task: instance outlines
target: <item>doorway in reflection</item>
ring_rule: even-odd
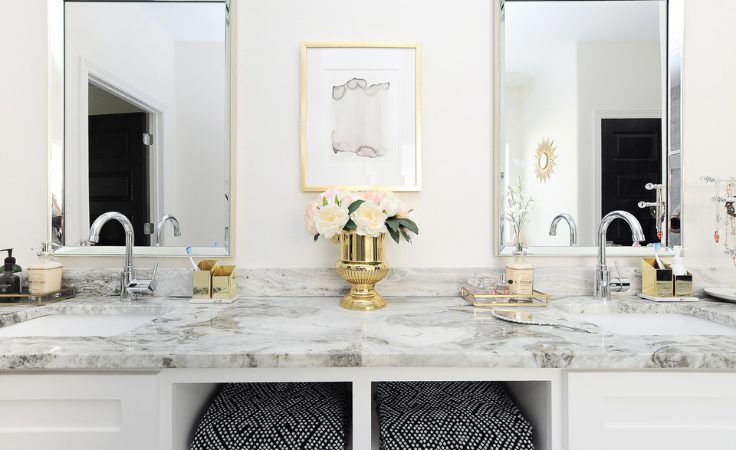
[[[88,87],[88,122],[89,214],[91,223],[100,215],[109,211],[116,211],[126,216],[134,226],[135,238],[134,245],[150,245],[150,237],[144,233],[144,225],[150,221],[149,152],[153,144],[152,136],[149,132],[149,117],[146,111],[116,95],[90,83]],[[121,224],[114,222],[103,228],[100,234],[98,245],[125,245],[125,234]]]

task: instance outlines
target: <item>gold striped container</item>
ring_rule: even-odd
[[[362,236],[354,232],[346,232],[339,235],[339,243],[341,251],[340,259],[336,265],[337,272],[343,279],[351,284],[351,290],[342,300],[340,305],[344,308],[352,310],[368,311],[384,308],[386,303],[383,298],[375,289],[375,284],[384,278],[389,270],[389,266],[385,263],[383,248],[385,233],[378,237]]]

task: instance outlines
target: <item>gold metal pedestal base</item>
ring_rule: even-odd
[[[374,289],[375,285],[353,285],[350,292],[343,298],[340,304],[341,307],[351,310],[368,311],[384,308],[386,304],[382,296]]]
[[[388,274],[389,268],[383,257],[383,248],[384,234],[374,237],[358,235],[354,232],[340,234],[341,257],[336,266],[337,273],[346,281],[351,284],[351,290],[343,299],[340,304],[344,308],[352,310],[367,311],[380,309],[386,306],[383,297],[375,291],[375,284],[380,281]]]

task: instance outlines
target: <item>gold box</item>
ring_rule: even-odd
[[[234,298],[237,294],[237,288],[235,276],[235,272],[236,266],[232,265],[225,265],[221,266],[216,266],[212,273],[212,293],[211,298],[216,299],[229,299]]]
[[[693,275],[688,271],[686,275],[674,275],[674,297],[689,297],[693,296]]]
[[[197,264],[198,270],[192,272],[192,298],[211,298],[212,294],[212,274],[217,265],[217,260],[202,260]]]
[[[642,294],[655,297],[672,297],[674,293],[674,283],[672,270],[665,264],[665,269],[657,269],[656,266],[655,258],[642,258]]]

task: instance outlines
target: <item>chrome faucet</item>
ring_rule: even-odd
[[[154,235],[154,246],[159,247],[161,246],[161,239],[162,231],[164,226],[167,221],[171,221],[174,231],[174,236],[177,237],[181,236],[180,225],[178,219],[172,215],[168,214],[162,216],[155,228]]]
[[[561,213],[555,216],[550,226],[549,235],[552,236],[556,236],[557,226],[560,221],[563,220],[567,222],[569,229],[569,246],[576,246],[577,242],[577,226],[575,221],[573,217],[566,213]]]
[[[593,296],[599,299],[610,300],[611,284],[610,273],[606,264],[606,236],[609,225],[616,219],[622,219],[627,222],[632,231],[632,240],[639,242],[646,240],[639,221],[631,213],[619,210],[613,211],[604,216],[599,225],[597,230],[598,238],[598,251],[597,264],[594,276],[594,289]]]
[[[133,265],[133,254],[134,232],[133,226],[127,217],[120,213],[116,212],[106,212],[97,217],[90,227],[90,232],[88,241],[93,244],[98,242],[101,228],[110,220],[115,219],[122,225],[125,232],[125,243],[126,248],[125,255],[125,265],[121,274],[120,293],[120,301],[130,301],[132,297],[139,293],[151,293],[155,290],[158,262],[155,266],[150,280],[136,280]]]

